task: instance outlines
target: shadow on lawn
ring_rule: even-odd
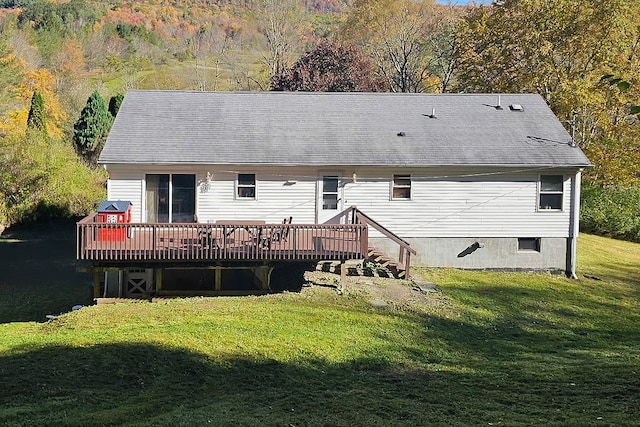
[[[286,364],[268,360],[255,360],[236,358],[211,360],[200,354],[148,345],[121,345],[116,344],[79,348],[58,346],[26,351],[20,354],[0,358],[0,386],[4,392],[0,395],[0,424],[7,425],[223,425],[315,425],[320,419],[324,425],[387,425],[392,421],[414,426],[419,409],[426,409],[421,401],[431,378],[423,373],[414,372],[397,376],[392,368],[372,359],[339,365],[311,362],[305,366]],[[441,410],[454,414],[457,410],[452,403],[442,402]]]
[[[47,314],[57,314],[69,311],[75,305],[87,305],[92,303],[91,276],[85,273],[77,273],[75,267],[75,220],[50,222],[19,226],[8,229],[0,237],[0,323],[23,321],[44,321]]]
[[[622,387],[638,387],[638,381],[619,376],[622,367],[611,363],[612,373],[583,384],[579,364],[589,358],[583,355],[556,376],[536,371],[537,366],[517,363],[511,367],[521,372],[511,372],[508,366],[476,360],[490,355],[477,354],[478,346],[468,345],[468,336],[479,332],[466,325],[456,327],[454,323],[438,325],[450,332],[435,338],[450,338],[474,360],[461,358],[461,372],[444,369],[428,369],[419,360],[433,357],[424,353],[429,345],[413,350],[417,364],[410,366],[397,364],[375,356],[337,364],[316,360],[288,363],[265,359],[226,357],[213,358],[189,351],[146,344],[112,344],[78,348],[61,346],[17,349],[17,354],[0,357],[0,423],[4,425],[144,425],[295,426],[316,425],[351,426],[480,425],[489,423],[524,424],[543,422],[547,425],[586,425],[600,416],[619,426],[632,419],[639,399]],[[500,354],[499,361],[517,357],[517,348],[505,343],[491,348]],[[531,355],[537,362],[546,357]]]

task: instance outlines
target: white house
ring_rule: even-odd
[[[133,223],[177,223],[222,224],[236,222],[280,223],[290,217],[293,224],[326,224],[346,221],[337,215],[353,205],[413,249],[412,265],[474,269],[512,269],[558,271],[574,276],[581,171],[591,164],[540,96],[532,94],[445,94],[233,92],[221,93],[174,91],[130,91],[126,95],[98,162],[108,171],[108,200],[131,200]],[[397,244],[370,226],[366,242],[388,252]]]

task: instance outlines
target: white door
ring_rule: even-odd
[[[342,189],[339,173],[331,172],[333,173],[324,173],[319,176],[317,187],[316,217],[317,223],[338,223],[340,219],[334,217],[343,211],[342,194]]]

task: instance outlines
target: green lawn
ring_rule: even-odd
[[[362,294],[337,295],[332,289],[315,287],[304,292],[241,298],[199,298],[86,307],[45,323],[19,322],[0,324],[0,425],[283,426],[345,426],[488,425],[631,426],[640,423],[640,245],[584,235],[579,239],[579,281],[548,275],[437,270],[419,271],[425,278],[439,285],[433,303],[413,310],[398,304],[376,309]]]

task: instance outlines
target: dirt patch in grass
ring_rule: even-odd
[[[425,281],[419,274],[414,274],[413,280],[403,280],[392,278],[360,276],[347,276],[344,292],[348,294],[356,295],[369,301],[371,305],[378,307],[405,308],[414,308],[437,305],[443,300],[442,294],[434,283]],[[305,284],[302,289],[303,293],[316,292],[319,288],[334,292],[340,292],[340,276],[332,273],[317,271],[310,271],[305,273]]]

